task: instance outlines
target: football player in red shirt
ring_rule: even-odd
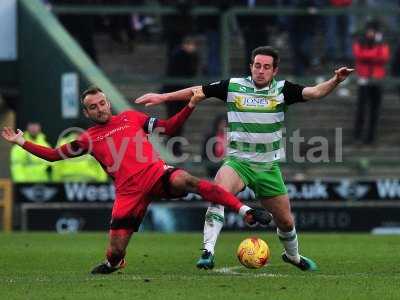
[[[151,199],[163,197],[179,197],[191,192],[200,194],[203,200],[227,206],[243,216],[245,222],[251,225],[258,223],[265,225],[271,221],[272,217],[267,211],[260,209],[252,209],[240,202],[237,198],[220,187],[208,181],[194,177],[184,170],[170,167],[160,158],[146,136],[156,130],[171,136],[184,122],[190,115],[196,104],[195,97],[179,112],[166,121],[150,117],[143,113],[131,110],[125,111],[117,115],[112,115],[110,103],[102,90],[94,86],[82,93],[81,100],[84,115],[96,124],[89,128],[74,141],[55,149],[37,145],[25,140],[20,129],[15,133],[10,127],[5,127],[2,132],[3,138],[12,143],[19,145],[32,154],[49,161],[56,161],[89,153],[99,162],[107,173],[113,178],[116,189],[116,195],[112,211],[109,236],[110,241],[106,254],[106,261],[93,269],[91,274],[108,274],[124,267],[126,263],[124,258],[129,241],[133,232],[137,231],[144,216]]]

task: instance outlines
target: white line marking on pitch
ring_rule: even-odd
[[[224,267],[213,270],[213,272],[221,274],[234,275],[246,276],[257,277],[288,277],[288,275],[277,274],[265,273],[254,274],[248,273],[242,273],[235,271],[241,269],[244,267],[238,266],[233,266],[231,267]]]
[[[225,267],[213,270],[213,272],[224,274],[235,275],[241,275],[241,273],[234,271],[241,268],[240,266],[234,266],[232,267]]]
[[[290,277],[299,277],[303,278],[310,277],[303,273],[295,274],[284,274],[262,273],[257,273],[239,272],[237,271],[244,268],[240,266],[233,266],[231,267],[224,267],[212,270],[213,272],[221,274],[239,276],[247,276],[256,278],[259,277],[271,277],[275,278]],[[314,271],[311,276],[324,279],[345,278],[374,277],[383,278],[381,277],[388,277],[380,274],[362,273],[334,274],[318,274],[318,272],[314,273]]]

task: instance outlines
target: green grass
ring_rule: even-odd
[[[8,300],[13,299],[149,299],[264,299],[268,300],[283,299],[295,300],[300,299],[400,299],[400,236],[390,236],[319,234],[302,234],[300,238],[302,253],[311,257],[319,264],[320,271],[312,273],[302,272],[291,266],[282,262],[280,258],[281,247],[275,235],[269,233],[262,236],[269,243],[272,253],[271,263],[267,267],[257,270],[250,270],[240,267],[235,255],[237,246],[242,239],[253,234],[249,233],[222,234],[218,244],[215,271],[196,270],[195,263],[198,257],[202,238],[201,234],[162,234],[140,233],[133,238],[127,254],[128,266],[122,272],[106,276],[93,276],[88,274],[91,268],[102,260],[107,239],[107,234],[87,234],[65,235],[33,233],[34,234],[0,234],[0,299]]]

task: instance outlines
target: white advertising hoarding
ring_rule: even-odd
[[[17,58],[17,0],[0,0],[0,61],[9,61],[18,59]]]
[[[77,73],[71,72],[62,74],[61,79],[61,100],[62,118],[66,119],[75,118],[79,117],[79,78]]]

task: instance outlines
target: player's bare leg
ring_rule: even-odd
[[[200,179],[191,175],[187,171],[179,170],[170,177],[170,187],[177,192],[189,192],[198,193],[206,201],[221,205],[226,206],[243,216],[246,222],[251,225],[258,223],[265,225],[270,224],[272,217],[268,212],[263,209],[253,209],[245,205],[236,197],[221,187],[213,183],[206,180]]]
[[[212,269],[214,266],[214,259],[215,261],[214,251],[216,243],[224,222],[224,206],[217,204],[210,204],[207,210],[205,217],[203,241],[203,251],[201,256],[195,265],[201,269]],[[220,168],[215,178],[214,182],[232,194],[235,195],[244,188],[244,184],[242,180],[232,168],[225,165]]]
[[[317,269],[316,263],[310,259],[299,254],[298,240],[293,217],[291,213],[290,203],[288,195],[287,194],[263,199],[262,198],[261,203],[272,215],[277,226],[277,233],[280,240],[284,247],[285,251],[282,255],[282,259],[286,262],[294,265],[304,271],[313,271]]]
[[[125,259],[126,249],[128,245],[133,232],[133,230],[120,229],[118,230],[110,230],[109,235],[109,245],[106,254],[106,261],[95,267],[91,272],[93,274],[109,274],[118,270],[125,267],[126,263]]]

